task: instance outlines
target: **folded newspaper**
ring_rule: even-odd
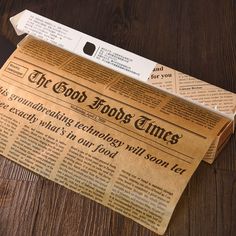
[[[190,178],[202,160],[212,163],[233,132],[236,107],[236,95],[217,87],[99,40],[29,11],[26,10],[10,19],[18,34],[28,34],[19,44],[16,50],[7,61],[0,71],[0,153],[17,163],[45,177],[108,207],[132,219],[159,234],[164,234],[175,207]]]

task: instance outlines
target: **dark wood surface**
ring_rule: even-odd
[[[13,15],[25,9],[31,10],[64,24],[113,44],[201,79],[236,93],[236,1],[232,0],[120,0],[45,0],[38,1],[25,0],[0,0],[0,34],[15,45],[21,39],[16,36],[8,20]],[[32,173],[0,156],[0,236],[56,235],[101,236],[154,236],[155,234],[131,220],[80,195]],[[232,236],[236,234],[236,141],[235,133],[212,166],[202,162],[192,178],[180,200],[165,235],[174,236]]]

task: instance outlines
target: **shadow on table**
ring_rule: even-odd
[[[0,66],[1,68],[4,63],[15,49],[15,46],[9,41],[2,36],[0,34]]]

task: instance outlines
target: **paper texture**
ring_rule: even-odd
[[[217,139],[224,143],[228,138],[231,132],[219,137],[223,130],[232,130],[232,120],[161,90],[140,82],[59,48],[27,36],[0,71],[0,153],[19,164],[43,176],[104,205],[132,219],[159,234],[164,233],[174,209],[187,183],[199,164],[210,148],[214,149],[213,142]]]
[[[160,64],[157,64],[153,71],[148,79],[148,83],[156,87],[169,91],[174,94],[176,94],[187,99],[194,101],[198,103],[227,115],[233,120],[236,113],[236,94],[233,93],[195,78],[183,73]]]
[[[234,120],[236,112],[236,94],[233,93],[195,78],[183,73],[170,68],[161,64],[157,64],[153,71],[148,79],[148,83],[153,86],[163,89],[172,93],[206,107],[224,114],[228,115],[230,119]],[[223,144],[225,143],[222,139],[226,140],[222,137],[217,137],[206,155],[203,160],[209,162],[207,163],[212,163],[221,149]],[[223,136],[227,133],[233,132],[235,124],[232,125],[232,130],[228,129]]]
[[[187,75],[180,72],[157,63],[107,43],[63,25],[27,10],[26,10],[11,18],[11,21],[18,35],[26,33],[51,44],[88,59],[123,74],[167,91],[206,108],[218,112],[223,115],[229,117],[232,121],[235,119],[236,105],[236,95],[232,93]],[[220,137],[221,133],[214,142],[203,160],[212,163],[223,146],[221,145],[226,143],[224,137]],[[227,127],[225,133],[233,132],[235,128],[235,121],[231,126],[231,131]]]

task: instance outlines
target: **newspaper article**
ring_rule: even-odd
[[[0,153],[15,162],[43,176],[108,207],[132,219],[159,234],[164,234],[173,211],[190,178],[218,135],[227,127],[232,128],[232,120],[168,93],[104,67],[81,57],[49,44],[31,37],[26,37],[0,71]]]
[[[236,112],[236,94],[233,93],[203,81],[195,78],[183,73],[170,68],[161,64],[157,64],[153,71],[148,79],[148,83],[152,85],[157,87],[162,88],[173,93],[192,100],[231,116],[233,117]]]
[[[212,85],[150,60],[133,53],[110,44],[86,34],[68,27],[59,23],[25,9],[24,11],[11,18],[11,22],[18,35],[26,33],[51,44],[88,59],[99,64],[133,78],[142,81],[151,85],[168,91],[173,94],[181,97],[185,99],[221,113],[228,116],[233,121],[236,116],[236,96],[235,94]],[[211,164],[226,142],[225,134],[230,135],[234,130],[234,125],[229,125],[215,140],[211,147],[206,154],[203,160]]]
[[[171,92],[172,93],[188,99],[203,105],[210,108],[214,109],[222,113],[229,115],[233,120],[236,113],[236,94],[233,93],[195,78],[183,73],[168,67],[160,64],[157,64],[148,79],[148,84]],[[211,164],[217,156],[217,155],[223,147],[226,142],[221,140],[218,136],[208,151],[203,160]],[[229,128],[228,132],[231,132]]]

